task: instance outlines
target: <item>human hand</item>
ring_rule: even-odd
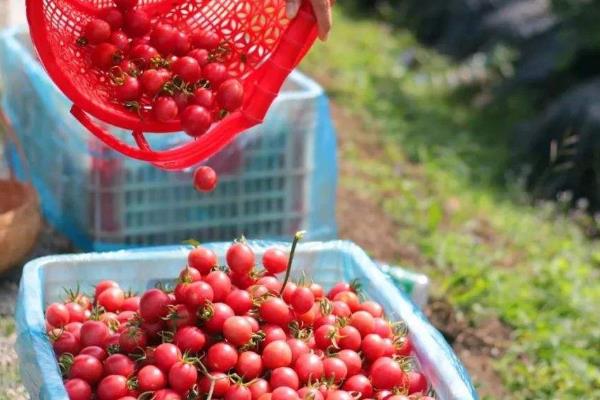
[[[332,17],[331,6],[336,0],[308,0],[311,4],[317,20],[318,32],[319,38],[324,41],[327,39],[332,26]],[[286,13],[288,18],[292,19],[296,17],[302,2],[302,0],[286,0]]]

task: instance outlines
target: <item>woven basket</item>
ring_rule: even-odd
[[[13,180],[0,180],[0,274],[18,264],[32,249],[37,239],[41,226],[41,219],[37,194],[31,185]]]

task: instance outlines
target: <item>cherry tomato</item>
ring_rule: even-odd
[[[206,361],[207,365],[211,370],[219,372],[226,372],[236,365],[238,358],[238,354],[235,348],[228,344],[223,342],[219,342],[208,349]]]
[[[398,363],[389,357],[381,357],[372,364],[370,376],[373,386],[380,390],[385,389],[390,390],[396,387],[401,388],[408,386],[407,376]]]
[[[142,88],[144,93],[151,97],[157,95],[162,89],[164,85],[171,77],[171,73],[164,69],[148,69],[141,74],[139,78]]]
[[[162,389],[155,392],[154,393],[153,400],[182,400],[182,397],[176,392],[170,389]]]
[[[119,346],[121,351],[127,353],[132,353],[139,349],[143,349],[147,344],[147,337],[144,331],[136,327],[133,326],[128,328],[120,335],[119,342]]]
[[[298,394],[294,389],[287,387],[281,387],[274,389],[271,395],[271,400],[300,400]]]
[[[123,15],[121,11],[115,7],[111,7],[113,8],[108,8],[103,10],[100,15],[102,19],[108,23],[113,30],[116,30],[121,28],[123,24]]]
[[[140,300],[140,308],[139,313],[144,320],[148,322],[155,322],[165,317],[168,313],[168,306],[171,302],[169,296],[165,293],[158,289],[151,289],[144,293]]]
[[[174,344],[170,343],[163,343],[156,347],[154,351],[154,359],[155,365],[159,368],[164,372],[167,373],[174,364],[181,359],[182,354],[178,346]]]
[[[65,383],[65,388],[67,393],[70,400],[92,400],[92,391],[91,387],[88,383],[81,379],[68,379]]]
[[[210,53],[205,49],[195,49],[186,54],[190,57],[194,58],[199,64],[202,67],[206,66],[209,62],[210,58]]]
[[[194,95],[192,99],[192,102],[197,105],[201,106],[207,109],[213,108],[214,102],[214,97],[213,92],[205,88],[200,87],[202,88],[198,88],[194,91]]]
[[[361,398],[368,398],[372,396],[373,392],[373,388],[371,383],[369,379],[364,375],[358,374],[349,377],[345,382],[343,386],[343,389],[350,392],[357,392],[361,394]]]
[[[53,303],[46,309],[46,319],[52,326],[57,327],[62,327],[68,323],[70,319],[70,314],[69,309],[66,305],[59,303]]]
[[[232,78],[226,80],[220,84],[216,95],[216,99],[221,108],[229,112],[233,112],[239,109],[242,105],[244,94],[244,89],[242,84],[236,78]]]
[[[127,378],[123,376],[117,375],[108,375],[103,378],[98,385],[96,391],[96,395],[99,400],[114,400],[129,395],[130,393],[128,386]]]
[[[315,300],[313,292],[307,287],[298,287],[294,292],[293,296],[291,300],[291,304],[295,312],[302,314],[307,312],[314,306]]]
[[[196,353],[200,352],[204,347],[206,343],[206,337],[202,330],[199,328],[191,326],[187,326],[178,330],[175,335],[174,342],[178,348],[185,352]]]
[[[134,44],[132,41],[131,46],[130,57],[133,62],[143,67],[149,66],[153,59],[156,59],[159,55],[158,51],[150,45],[146,44]]]
[[[367,300],[361,304],[361,310],[366,311],[376,318],[381,318],[383,315],[383,309],[381,305],[373,301]]]
[[[180,115],[181,125],[185,133],[193,137],[197,137],[207,132],[213,121],[212,115],[210,113],[206,108],[196,105],[188,105]]]
[[[287,304],[280,298],[272,297],[263,302],[260,307],[259,311],[260,315],[266,322],[284,327],[287,327],[292,318],[291,312]]]
[[[419,392],[423,394],[427,392],[428,386],[427,380],[424,375],[418,372],[410,371],[407,372],[408,386],[408,393],[411,394]]]
[[[220,38],[215,32],[199,29],[193,33],[191,39],[194,46],[201,49],[212,50],[218,46],[220,42]]]
[[[100,293],[97,298],[97,303],[108,311],[111,312],[115,312],[120,310],[123,304],[125,298],[125,294],[123,290],[117,287],[108,288]],[[126,88],[130,84],[137,85],[137,79],[131,77],[126,79],[126,83],[120,88],[124,88],[124,92],[120,93],[124,95],[126,91],[135,90],[135,88]],[[134,80],[134,83],[127,83],[130,80]],[[125,100],[123,97],[119,99]]]
[[[314,332],[314,336],[316,344],[319,349],[325,350],[333,344],[333,339],[336,333],[336,328],[332,325],[326,324],[321,326]]]
[[[250,351],[245,351],[240,354],[236,366],[236,370],[239,375],[245,379],[250,380],[254,379],[260,376],[263,370],[262,359],[260,355],[254,352]]]
[[[192,310],[197,310],[199,307],[204,305],[207,301],[209,302],[214,299],[214,293],[212,287],[207,283],[203,281],[198,281],[190,284],[189,285],[186,291],[186,305]]]
[[[59,336],[53,340],[53,349],[57,356],[59,356],[64,353],[78,354],[81,347],[80,341],[73,333],[66,331],[59,332]]]
[[[265,346],[262,353],[262,358],[264,366],[269,369],[274,369],[280,367],[286,367],[290,365],[292,361],[292,352],[289,346],[285,341],[281,340],[277,340],[270,343]]]
[[[214,296],[214,301],[224,301],[229,293],[231,292],[231,281],[228,275],[222,271],[212,271],[205,277],[205,281],[210,284],[213,290]]]
[[[328,357],[323,360],[323,372],[325,379],[330,380],[338,384],[344,381],[347,375],[347,368],[344,362],[338,358],[332,357]]]
[[[150,32],[151,28],[151,21],[149,16],[143,10],[136,9],[126,11],[123,17],[123,30],[131,37],[138,37],[143,36]]]
[[[185,56],[190,50],[191,44],[189,36],[184,31],[178,31],[175,36],[175,41],[173,49],[173,53],[178,56]]]
[[[215,89],[219,87],[221,83],[225,81],[228,77],[227,68],[223,64],[219,63],[209,63],[204,67],[202,72],[204,78],[210,82],[211,88]]]
[[[383,339],[379,335],[375,334],[369,334],[362,339],[361,349],[363,353],[368,360],[373,361],[383,356],[385,352],[385,345]]]
[[[178,76],[186,82],[193,83],[199,80],[202,76],[202,69],[198,62],[196,59],[188,56],[184,56],[177,59],[171,66],[173,73]]]
[[[277,248],[271,248],[266,250],[263,256],[262,261],[263,265],[268,272],[272,274],[277,274],[286,271],[288,262],[288,254],[282,250]]]
[[[104,376],[113,375],[118,375],[126,377],[132,376],[135,370],[135,364],[130,358],[125,355],[121,354],[113,354],[106,358],[103,363]]]
[[[269,384],[265,379],[259,378],[258,379],[254,379],[252,383],[249,385],[250,392],[251,390],[252,400],[256,400],[262,395],[268,393],[270,393],[271,389]]]
[[[69,371],[69,379],[81,379],[93,386],[100,380],[103,374],[103,367],[101,362],[96,358],[90,355],[83,354],[75,357]]]
[[[172,25],[166,24],[158,24],[153,30],[150,36],[150,42],[159,52],[165,56],[173,52],[174,47],[175,48],[177,40],[177,31]]]
[[[225,303],[232,308],[236,315],[242,315],[247,313],[252,307],[252,298],[249,291],[236,289],[231,291],[226,298]]]
[[[238,384],[230,386],[224,397],[224,400],[251,400],[252,396],[251,392],[249,388],[241,384]]]
[[[271,388],[275,389],[279,387],[288,387],[297,390],[299,387],[299,380],[298,376],[295,371],[291,368],[287,367],[280,367],[274,369],[271,373],[269,383]]]
[[[255,262],[255,258],[254,254],[252,250],[249,246],[244,243],[235,243],[227,249],[226,257],[227,263],[230,268],[234,273],[245,274],[249,272],[254,266]]]
[[[252,327],[248,321],[244,317],[238,316],[231,316],[224,322],[223,327],[223,334],[226,340],[232,344],[236,346],[241,346],[248,343],[252,337],[253,334]]]
[[[300,382],[304,383],[317,381],[321,379],[324,372],[324,368],[322,360],[316,354],[308,353],[300,355],[295,364],[294,368],[299,378]]]
[[[361,346],[361,341],[362,343],[360,332],[352,326],[348,325],[339,329],[338,340],[338,345],[343,349],[348,349],[358,351]]]
[[[108,329],[107,325],[99,321],[87,321],[81,326],[80,337],[81,344],[83,347],[92,346],[97,346],[102,347],[110,334],[109,327]]]
[[[86,24],[83,30],[83,37],[87,40],[89,44],[95,45],[103,42],[108,41],[111,35],[111,25],[104,20],[100,19],[93,19]]]
[[[110,43],[105,43],[100,44],[96,46],[92,52],[91,57],[91,61],[93,65],[98,68],[103,70],[107,70],[121,61],[120,51],[116,46]]]
[[[104,348],[97,346],[89,346],[84,348],[78,353],[81,355],[89,355],[93,357],[94,357],[100,361],[104,361],[107,357],[107,353]]]
[[[212,315],[209,319],[204,322],[204,327],[208,332],[213,333],[218,333],[222,332],[224,323],[228,318],[235,315],[232,309],[227,304],[223,303],[214,303],[211,307],[212,311]]]
[[[391,338],[393,334],[390,324],[385,320],[382,318],[375,318],[374,323],[375,321],[375,325],[374,332],[383,338]]]
[[[218,262],[216,254],[211,250],[204,247],[198,246],[190,251],[187,261],[189,266],[194,269],[198,270],[202,275],[206,275],[211,271],[213,267],[217,266]]]
[[[304,387],[297,391],[300,398],[304,400],[308,399],[317,400],[324,400],[324,398],[320,391],[317,388],[313,387]]]
[[[120,317],[128,311],[134,313],[138,311],[139,307],[140,298],[141,297],[137,296],[126,297],[121,308],[122,310]],[[136,315],[134,314],[128,314],[131,315]]]
[[[169,371],[168,380],[170,387],[178,393],[184,394],[194,386],[198,378],[196,367],[192,364],[186,362],[178,361],[172,365]]]
[[[375,328],[375,320],[373,316],[369,312],[365,311],[357,311],[352,314],[350,320],[350,324],[358,330],[363,337],[369,334],[374,332]]]
[[[167,383],[165,375],[160,369],[155,366],[151,365],[147,365],[140,369],[140,370],[137,374],[138,385],[138,389],[142,392],[159,390],[164,388]]]

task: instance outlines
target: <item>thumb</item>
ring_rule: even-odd
[[[287,18],[291,19],[295,18],[299,10],[301,4],[301,0],[286,0],[286,14]]]

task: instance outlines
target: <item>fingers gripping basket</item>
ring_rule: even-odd
[[[153,151],[143,133],[170,133],[182,130],[180,121],[159,122],[150,115],[139,116],[112,100],[109,79],[92,66],[90,58],[77,43],[86,22],[98,17],[103,10],[114,5],[111,0],[27,0],[27,16],[34,45],[46,70],[56,84],[73,103],[72,113],[89,131],[111,147],[130,157],[149,162],[163,169],[178,170],[194,165],[217,152],[241,132],[261,122],[287,76],[300,61],[317,38],[315,18],[308,4],[303,4],[298,16],[290,22],[285,16],[285,0],[140,0],[137,7],[147,13],[153,25],[167,21],[188,34],[198,29],[208,29],[217,33],[226,49],[225,64],[230,75],[240,80],[244,88],[244,99],[241,108],[214,124],[206,134],[182,146],[162,151]],[[103,123],[132,131],[137,145],[130,145],[101,127]]]

